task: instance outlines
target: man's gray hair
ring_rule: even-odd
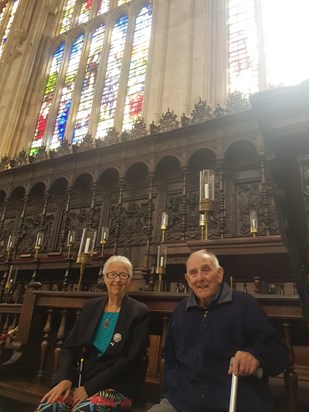
[[[216,267],[216,269],[219,269],[221,267],[218,259],[215,254],[211,252],[206,249],[202,249],[197,251],[196,251],[192,253],[189,257],[189,258],[193,255],[197,254],[202,255],[206,255],[212,258],[214,263]]]
[[[106,274],[110,265],[110,264],[120,262],[118,263],[123,263],[127,268],[129,274],[132,279],[133,273],[133,267],[131,262],[127,257],[120,255],[113,255],[115,256],[111,256],[105,263],[103,267],[103,274]]]

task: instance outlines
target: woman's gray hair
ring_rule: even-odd
[[[119,262],[124,264],[127,268],[129,274],[132,279],[133,273],[133,267],[131,262],[127,257],[119,255],[113,255],[115,256],[111,256],[105,263],[103,267],[103,274],[105,274],[108,272],[108,268],[110,265],[110,264]]]

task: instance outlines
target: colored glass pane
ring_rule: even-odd
[[[96,29],[92,36],[89,55],[87,61],[87,65],[81,95],[78,112],[77,111],[74,135],[72,141],[75,143],[81,140],[87,134],[91,112],[92,103],[94,94],[101,54],[105,31],[105,26],[103,25]]]
[[[118,0],[118,6],[122,5],[123,4],[127,3],[132,0]]]
[[[302,0],[284,1],[274,0],[270,1],[262,0],[262,7],[263,37],[264,44],[265,62],[266,69],[267,87],[271,87],[281,85],[290,85],[299,83],[308,78],[309,68],[309,57],[306,51],[309,32],[308,22],[309,8],[309,4],[308,0]]]
[[[98,14],[102,14],[108,11],[109,9],[110,0],[101,0],[100,3]]]
[[[17,9],[19,2],[19,0],[15,0],[13,4],[9,18],[5,29],[4,34],[1,40],[0,47],[0,58],[2,54],[12,25],[14,20],[14,19]]]
[[[257,31],[255,9],[255,0],[229,0],[229,15],[228,19],[229,35],[229,83],[230,93],[236,90],[245,93],[253,93],[259,90],[259,86],[258,35]]]
[[[309,31],[307,21],[309,10],[309,4],[308,0],[283,1],[279,0],[229,0],[229,84],[231,92],[238,90],[244,93],[252,93],[263,89],[280,85],[287,85],[296,84],[308,78],[309,64],[308,54],[304,52]]]
[[[67,0],[66,5],[64,10],[64,14],[61,26],[60,33],[63,33],[69,30],[71,26],[73,16],[76,0]]]
[[[0,5],[0,26],[4,18],[6,10],[7,10],[8,0],[7,1],[1,2]],[[1,29],[1,25],[0,27]]]
[[[83,0],[82,3],[81,9],[78,21],[79,24],[85,23],[85,22],[89,21],[90,17],[92,2],[92,0]]]
[[[119,82],[123,57],[128,20],[127,16],[121,16],[117,21],[112,31],[111,44],[108,60],[104,86],[100,110],[100,114],[99,119],[96,138],[102,138],[106,133],[107,129],[114,126],[114,116],[117,103],[117,98]]]
[[[143,7],[138,16],[137,16],[134,35],[132,55],[131,60],[127,87],[127,91],[124,111],[123,124],[123,129],[129,129],[133,126],[133,122],[140,116],[142,109],[144,94],[144,88],[147,64],[149,45],[151,33],[151,28],[152,12],[151,7],[148,5]]]
[[[64,42],[58,46],[52,57],[51,65],[42,103],[37,124],[33,143],[32,144],[32,148],[40,147],[43,143],[43,139],[48,118],[53,98],[61,64],[63,58],[64,50]]]
[[[70,58],[61,95],[59,107],[53,134],[52,138],[49,145],[50,148],[56,148],[64,138],[65,134],[65,131],[69,114],[71,105],[74,86],[75,81],[79,66],[84,42],[84,34],[80,34],[76,39],[72,46]]]

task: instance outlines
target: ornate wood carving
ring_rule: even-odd
[[[166,234],[168,246],[168,265],[173,276],[174,266],[184,262],[189,252],[200,247],[218,246],[221,255],[240,253],[248,247],[258,258],[263,242],[260,238],[252,247],[248,221],[246,226],[239,218],[248,219],[249,208],[241,197],[251,193],[261,200],[259,206],[260,231],[257,236],[261,238],[269,232],[271,248],[267,248],[267,254],[274,252],[272,266],[277,253],[285,253],[279,237],[272,238],[279,233],[276,212],[264,164],[263,143],[250,112],[228,117],[202,120],[223,113],[219,106],[216,113],[201,99],[192,113],[195,121],[181,120],[187,124],[186,129],[180,128],[174,113],[168,109],[159,126],[160,136],[133,136],[127,132],[128,143],[122,144],[123,135],[118,136],[110,130],[110,141],[102,146],[96,141],[84,150],[65,145],[61,149],[67,155],[61,159],[56,153],[49,153],[50,160],[40,164],[37,158],[29,165],[0,172],[2,181],[2,205],[0,217],[3,216],[2,275],[5,270],[5,244],[10,233],[19,230],[19,246],[13,259],[18,270],[17,289],[13,297],[20,296],[31,275],[38,267],[32,256],[20,259],[20,253],[29,254],[33,251],[36,233],[43,224],[44,244],[39,257],[39,279],[45,288],[71,289],[78,269],[74,259],[67,273],[69,262],[65,260],[65,245],[68,229],[76,230],[76,239],[72,255],[78,249],[83,229],[87,226],[95,227],[99,233],[102,225],[110,227],[110,237],[105,249],[106,256],[115,252],[126,253],[131,257],[137,272],[150,271],[155,259],[155,246],[160,239],[160,220],[163,210],[169,213],[169,223]],[[215,184],[216,198],[215,212],[210,216],[209,229],[209,242],[201,242],[199,223],[199,170],[210,166],[216,170]],[[94,288],[93,279],[100,267],[99,256],[101,249],[98,240],[91,266],[86,268],[85,287]],[[291,269],[287,266],[276,270],[275,278],[282,272],[287,280]],[[249,276],[245,270],[234,279],[238,282],[249,281]],[[4,214],[4,194],[12,194],[9,206]],[[245,162],[241,162],[242,146],[249,148]],[[145,134],[145,126],[141,120],[136,126],[141,135]],[[29,199],[27,206],[21,196],[29,189]],[[168,128],[175,121],[176,127],[172,133]],[[149,279],[149,291],[152,283],[150,274],[145,272]],[[268,276],[265,267],[259,274]],[[236,258],[228,258],[229,263],[240,260]],[[101,176],[97,183],[92,180],[97,176]],[[119,144],[111,146],[118,138]],[[228,157],[229,150],[235,157]],[[239,238],[242,246],[236,246]],[[233,269],[233,275],[238,273]]]
[[[207,120],[213,118],[212,110],[211,106],[207,104],[206,100],[203,101],[200,97],[199,100],[194,106],[194,108],[191,114],[191,123],[195,123]]]
[[[182,197],[181,216],[181,224],[182,240],[185,240],[186,236],[187,224],[187,176],[188,170],[187,172],[187,167],[183,167],[182,170],[183,174],[183,178]]]
[[[120,184],[119,196],[118,203],[115,210],[115,226],[111,228],[111,234],[114,234],[115,238],[114,249],[114,253],[117,254],[119,238],[120,236],[120,227],[122,219],[122,205],[123,195],[124,181],[125,180],[121,179]]]
[[[19,219],[16,237],[14,248],[15,252],[18,246],[19,247],[20,240],[21,240],[24,222],[25,217],[25,213],[27,205],[29,199],[28,195],[25,195],[23,198],[23,208]]]
[[[255,115],[264,136],[266,157],[268,162],[268,168],[273,187],[282,236],[289,251],[293,271],[298,292],[301,298],[304,318],[309,319],[309,284],[308,280],[309,264],[308,250],[309,246],[309,237],[308,214],[306,210],[306,195],[304,190],[307,180],[303,160],[309,159],[308,126],[309,82],[304,83],[294,87],[279,88],[252,96],[251,103]]]
[[[133,127],[130,133],[129,134],[130,139],[138,139],[147,135],[147,131],[146,126],[143,120],[144,119],[139,119],[134,122]]]
[[[66,188],[66,203],[65,210],[63,215],[62,230],[60,236],[60,250],[62,250],[64,246],[69,228],[69,224],[70,218],[69,214],[70,206],[72,192],[72,188],[71,186]]]
[[[178,115],[174,114],[174,111],[170,111],[169,108],[165,114],[163,112],[161,117],[159,120],[159,125],[157,126],[154,125],[154,121],[150,126],[150,132],[151,134],[160,133],[167,131],[172,130],[179,127],[179,121],[177,120],[177,116]]]
[[[94,183],[92,185],[92,196],[90,208],[89,215],[89,227],[93,228],[97,227],[95,223],[97,223],[95,218],[96,213],[95,206],[95,202],[97,189],[97,185],[98,184]]]
[[[236,190],[237,202],[239,213],[237,217],[239,221],[239,230],[242,235],[250,235],[250,210],[254,210],[257,212],[259,229],[259,233],[263,232],[263,212],[262,208],[261,195],[261,183],[257,182],[252,183],[240,184],[236,186]]]
[[[197,238],[199,235],[199,230],[198,226],[199,222],[199,213],[198,209],[199,201],[199,196],[197,192],[193,193],[192,192],[188,194],[187,203],[187,238]]]
[[[149,191],[147,203],[147,214],[146,223],[147,221],[145,233],[146,237],[146,242],[145,257],[144,264],[147,274],[149,270],[150,246],[151,238],[152,238],[153,226],[152,222],[153,220],[153,207],[154,209],[153,202],[153,181],[154,177],[153,173],[149,173],[148,176],[149,187]]]
[[[265,160],[264,156],[260,156],[261,176],[261,196],[262,202],[263,220],[265,227],[265,234],[269,236],[270,230],[270,225],[269,206],[267,192],[267,190],[265,182]]]
[[[225,229],[225,203],[224,182],[223,171],[224,161],[222,160],[218,160],[216,167],[216,171],[217,179],[219,182],[217,193],[218,195],[216,204],[218,209],[218,213],[219,227],[220,237],[222,238],[224,237]]]
[[[181,194],[176,195],[168,195],[166,200],[167,204],[166,208],[169,218],[169,222],[166,237],[168,239],[180,239],[182,234],[182,204],[183,200]]]

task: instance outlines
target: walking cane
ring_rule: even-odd
[[[79,370],[78,383],[78,387],[82,386],[81,385],[82,380],[82,376],[83,368],[84,359],[83,357],[80,359]]]
[[[229,412],[236,412],[237,395],[238,383],[238,376],[237,376],[234,374],[232,374],[231,392],[230,397]]]
[[[230,397],[229,412],[236,412],[237,398],[238,380],[238,376],[237,376],[234,374],[232,374],[231,391]],[[261,379],[263,375],[263,370],[262,368],[258,368],[254,373],[253,376],[254,376],[259,379]],[[233,359],[232,357],[231,362],[232,364]]]
[[[81,355],[79,364],[78,377],[78,387],[80,387],[82,383],[82,376],[84,364],[84,360],[88,351],[88,350],[87,346],[83,346]]]

